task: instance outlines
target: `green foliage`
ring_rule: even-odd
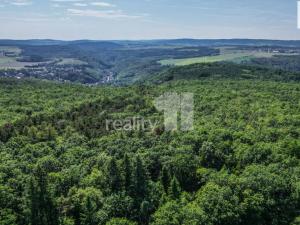
[[[107,221],[106,225],[136,225],[138,224],[132,221],[130,221],[124,218],[114,218],[112,219],[108,222]]]
[[[170,198],[176,200],[174,199],[178,199],[180,197],[181,191],[180,185],[176,177],[174,176],[172,180],[171,181],[168,193],[169,193]]]
[[[300,223],[300,217],[299,217],[295,218],[295,220],[290,224],[293,225],[299,225]]]
[[[96,219],[95,212],[96,214],[96,206],[93,202],[89,196],[88,195],[83,211],[81,218],[82,224],[85,225],[92,225],[97,224]]]
[[[238,198],[233,194],[232,190],[228,187],[221,187],[215,184],[211,183],[207,183],[197,194],[196,201],[199,207],[203,209],[206,215],[209,215],[209,221],[213,224],[219,224],[230,225],[239,224],[239,205]]]
[[[0,224],[3,225],[17,225],[17,218],[15,214],[14,214],[12,210],[8,209],[1,209],[0,212]]]
[[[251,65],[242,65],[231,63],[207,63],[203,64],[195,64],[184,66],[177,67],[173,67],[169,69],[154,75],[147,77],[146,79],[152,82],[156,83],[160,83],[177,80],[182,80],[215,79],[222,79],[226,78],[230,79],[263,80],[290,81],[300,81],[300,75],[299,70],[295,71],[286,71],[276,68],[267,68],[259,66]]]
[[[170,184],[170,173],[167,167],[163,167],[161,173],[160,177],[160,181],[162,184],[166,193],[168,190],[168,188]]]
[[[135,163],[134,173],[133,178],[133,184],[134,194],[137,199],[140,200],[144,199],[146,195],[147,189],[147,175],[143,165],[143,163],[140,157],[141,156],[137,156]]]
[[[132,183],[132,167],[128,154],[125,154],[123,162],[124,178],[124,184],[125,190],[128,194],[130,192],[132,185],[131,187]]]
[[[180,225],[183,223],[184,217],[181,206],[178,203],[174,201],[169,201],[156,212],[153,219],[152,225],[163,225],[167,224],[172,225]]]
[[[299,134],[299,114],[300,85],[295,82],[288,83],[258,80],[236,80],[228,79],[207,79],[196,81],[175,81],[157,86],[105,87],[87,87],[78,85],[58,84],[29,80],[23,81],[8,79],[1,80],[2,94],[0,98],[1,107],[0,180],[0,224],[9,225],[103,225],[107,224],[202,225],[293,225],[298,223],[300,201]],[[195,105],[194,122],[195,130],[188,132],[176,131],[168,133],[165,129],[121,131],[106,128],[105,120],[123,119],[135,116],[141,116],[162,122],[162,114],[156,111],[152,99],[167,91],[182,92],[193,92]]]
[[[110,190],[113,192],[117,192],[121,190],[121,175],[118,168],[117,163],[115,159],[116,158],[112,158],[108,166],[108,176],[109,180],[108,181]]]

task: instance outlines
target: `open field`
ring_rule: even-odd
[[[18,55],[23,51],[19,48],[14,46],[0,46],[0,52],[12,52]]]
[[[61,61],[56,64],[58,65],[86,65],[87,63],[77,59],[71,58],[63,58],[59,60]]]
[[[14,69],[18,70],[23,68],[27,66],[32,66],[37,65],[40,63],[38,62],[20,62],[16,59],[21,56],[22,51],[20,48],[12,46],[0,46],[0,69]],[[86,63],[77,59],[71,58],[61,58],[57,64],[58,65],[85,65]]]
[[[39,64],[40,63],[23,62],[18,62],[15,57],[12,57],[0,56],[0,68],[3,69],[21,69],[25,67],[26,66],[31,66]]]
[[[251,59],[254,58],[270,58],[276,55],[286,55],[288,54],[275,53],[271,52],[251,51],[236,51],[228,49],[220,49],[220,55],[215,56],[197,57],[190,58],[176,59],[169,59],[158,61],[162,65],[170,65],[181,66],[194,64],[199,63],[209,63],[225,61],[229,61],[238,63],[242,61],[246,61]]]
[[[37,64],[37,63],[22,62],[18,62],[17,59],[17,57],[21,54],[22,50],[20,48],[12,46],[0,46],[0,68],[3,69],[21,69],[25,67],[25,66],[29,66]]]

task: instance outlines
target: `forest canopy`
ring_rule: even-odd
[[[190,80],[176,79],[159,85],[119,87],[90,87],[72,84],[60,84],[44,81],[22,79],[20,80],[4,78],[0,80],[1,125],[0,135],[0,225],[135,225],[139,224],[164,225],[235,225],[299,225],[300,195],[300,104],[300,84],[296,82],[286,82],[275,79],[237,79],[230,77],[212,77],[199,80],[193,76]],[[179,93],[189,92],[194,94],[194,130],[189,132],[179,131],[164,131],[162,124],[149,131],[118,131],[105,129],[105,119],[121,119],[137,116],[163,121],[163,114],[154,108],[153,99],[169,91]],[[197,65],[180,69],[203,67]],[[171,76],[178,76],[173,71]]]

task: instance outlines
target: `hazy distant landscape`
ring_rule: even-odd
[[[76,82],[88,84],[127,84],[141,81],[147,77],[165,70],[173,66],[180,66],[201,63],[230,62],[240,64],[255,65],[257,61],[262,60],[266,61],[265,65],[279,69],[296,72],[299,71],[300,42],[257,40],[214,40],[210,41],[200,40],[191,40],[185,39],[183,40],[139,41],[79,41],[75,42],[45,41],[0,41],[0,75],[7,77],[32,77],[65,82]]]

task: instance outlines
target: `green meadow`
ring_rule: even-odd
[[[279,54],[270,53],[266,52],[246,51],[239,51],[235,52],[225,51],[223,52],[221,51],[220,55],[215,56],[195,57],[191,58],[173,59],[165,59],[158,62],[162,65],[169,65],[182,66],[194,64],[199,63],[209,63],[226,61],[235,62],[239,63],[239,62],[251,59],[252,58],[269,58],[275,55],[281,55]]]

